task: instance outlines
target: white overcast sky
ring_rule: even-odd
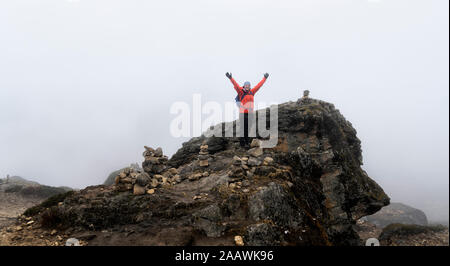
[[[422,209],[433,219],[448,219],[449,155],[449,52],[449,0],[308,0],[300,1],[230,0],[148,1],[140,0],[1,0],[0,5],[0,176],[17,175],[49,185],[65,185],[78,188],[103,182],[110,172],[134,162],[142,162],[143,145],[160,146],[169,155],[173,154],[186,139],[173,138],[169,133],[169,123],[175,117],[168,112],[174,101],[191,102],[193,93],[202,93],[202,99],[221,102],[233,100],[236,94],[223,74],[230,70],[239,82],[249,80],[255,85],[266,71],[270,73],[269,79],[255,99],[261,102],[283,102],[297,99],[303,89],[310,89],[312,97],[332,102],[355,127],[362,142],[365,171],[385,189],[393,201],[400,201]]]

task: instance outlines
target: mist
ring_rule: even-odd
[[[215,1],[61,0],[13,0],[0,2],[0,176],[18,175],[43,184],[78,188],[103,183],[109,173],[135,162],[142,163],[143,146],[162,147],[166,155],[171,155],[189,138],[175,138],[170,135],[169,126],[174,116],[169,111],[173,102],[182,101],[191,104],[193,94],[200,93],[203,101],[225,102],[234,100],[235,92],[224,74],[231,71],[239,83],[249,80],[254,86],[267,71],[271,76],[255,98],[257,102],[284,102],[297,100],[305,88],[311,91],[311,97],[333,103],[354,126],[362,143],[364,168],[394,201],[406,203],[423,210],[430,220],[448,221],[449,199],[449,97],[448,93],[449,81],[449,2],[441,0],[316,0],[294,1],[219,0]]]

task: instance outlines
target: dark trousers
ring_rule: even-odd
[[[241,146],[250,145],[249,130],[250,127],[251,129],[253,122],[253,113],[240,113],[239,122],[240,120],[240,144]]]

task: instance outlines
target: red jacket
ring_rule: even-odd
[[[261,87],[264,83],[265,83],[266,79],[264,76],[263,78],[254,88],[250,90],[252,94],[246,94],[241,100],[240,114],[241,113],[246,113],[253,112],[254,104],[254,95]],[[235,78],[231,78],[231,82],[233,83],[234,87],[234,88],[237,92],[239,96],[240,99],[244,93],[243,88],[233,79]]]

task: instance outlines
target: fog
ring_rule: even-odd
[[[7,0],[0,2],[0,176],[17,175],[45,184],[78,188],[102,183],[111,172],[135,162],[142,163],[143,145],[163,148],[166,155],[171,155],[188,139],[171,137],[169,130],[170,122],[175,116],[169,112],[172,102],[179,101],[192,102],[193,93],[201,93],[203,101],[234,101],[235,92],[224,74],[229,70],[239,82],[250,81],[255,85],[267,71],[271,76],[255,98],[257,102],[282,102],[298,100],[303,89],[311,90],[311,97],[332,102],[354,126],[362,143],[364,168],[394,201],[402,202],[424,210],[431,220],[448,220],[449,189],[449,69],[448,0],[307,0],[303,1],[221,0],[212,1],[64,0]]]

